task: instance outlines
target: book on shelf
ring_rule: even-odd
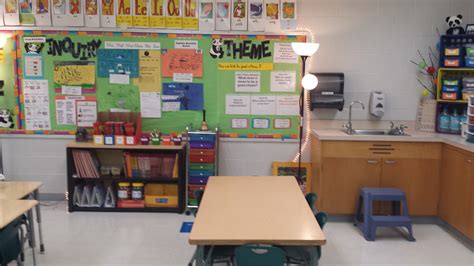
[[[177,155],[173,154],[148,154],[136,153],[124,152],[123,155],[124,166],[127,179],[128,178],[171,178],[178,175],[174,175],[176,171],[173,170],[177,168]]]
[[[83,178],[99,178],[100,176],[99,172],[100,164],[97,155],[95,151],[81,150],[73,150],[72,152],[74,164],[77,176]]]

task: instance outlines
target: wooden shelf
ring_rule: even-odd
[[[98,207],[83,207],[73,206],[71,211],[92,212],[156,212],[181,213],[184,211],[180,208],[176,207],[156,207],[134,208],[120,208],[116,207],[112,208]]]
[[[439,68],[439,71],[474,71],[474,68]]]
[[[129,150],[174,150],[176,151],[181,150],[185,147],[186,143],[183,141],[181,145],[97,145],[92,142],[72,142],[68,143],[66,147],[69,148],[92,149],[106,149]]]
[[[179,182],[179,178],[134,178],[136,177],[130,178],[125,177],[121,176],[123,177],[101,177],[97,178],[77,177],[73,177],[72,179],[76,181],[107,181],[128,182],[134,182],[153,183],[176,184],[180,183]]]

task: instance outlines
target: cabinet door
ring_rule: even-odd
[[[472,191],[471,177],[472,173],[472,159],[465,154],[450,148],[445,148],[443,155],[443,165],[441,173],[441,196],[439,212],[441,218],[448,223],[464,234],[473,238],[471,230],[472,230],[472,222],[471,218],[468,210],[472,209],[473,200],[471,195]]]
[[[378,187],[380,183],[380,179],[381,163],[380,159],[362,158],[323,158],[322,171],[321,187],[322,185],[321,209],[331,214],[354,214],[356,211],[356,206],[358,199],[360,187]]]
[[[392,159],[386,158],[383,162],[381,180],[381,187],[395,187],[400,189],[406,193],[408,208],[410,215],[419,215],[430,216],[437,215],[439,192],[439,160],[435,159],[396,158]]]

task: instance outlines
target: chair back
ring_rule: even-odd
[[[269,246],[247,245],[236,247],[235,252],[236,265],[239,266],[284,266],[286,258],[286,253],[281,249],[277,247]]]
[[[315,204],[317,197],[317,195],[316,194],[311,192],[311,193],[306,194],[305,198],[309,205],[312,210],[315,211]]]
[[[328,218],[328,217],[327,213],[323,212],[318,212],[315,216],[316,219],[321,229],[322,230],[327,222]]]
[[[6,227],[0,230],[0,265],[6,265],[11,262],[17,260],[17,259],[21,252],[21,245],[19,233],[19,225],[18,220],[10,224]]]

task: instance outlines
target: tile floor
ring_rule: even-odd
[[[43,212],[46,253],[38,256],[38,265],[45,266],[86,265],[186,265],[195,248],[187,243],[187,234],[179,233],[182,221],[192,221],[194,217],[176,214],[148,213],[88,213],[82,212],[66,213],[66,202],[61,202],[48,207],[42,207]],[[414,230],[417,242],[409,242],[400,237],[398,233],[389,229],[379,231],[375,242],[368,242],[363,239],[358,230],[349,223],[340,222],[334,223],[329,222],[324,230],[328,240],[327,245],[323,247],[323,255],[319,265],[459,265],[474,266],[474,254],[440,227],[436,225],[415,225]],[[31,258],[28,253],[26,265],[31,265]]]

